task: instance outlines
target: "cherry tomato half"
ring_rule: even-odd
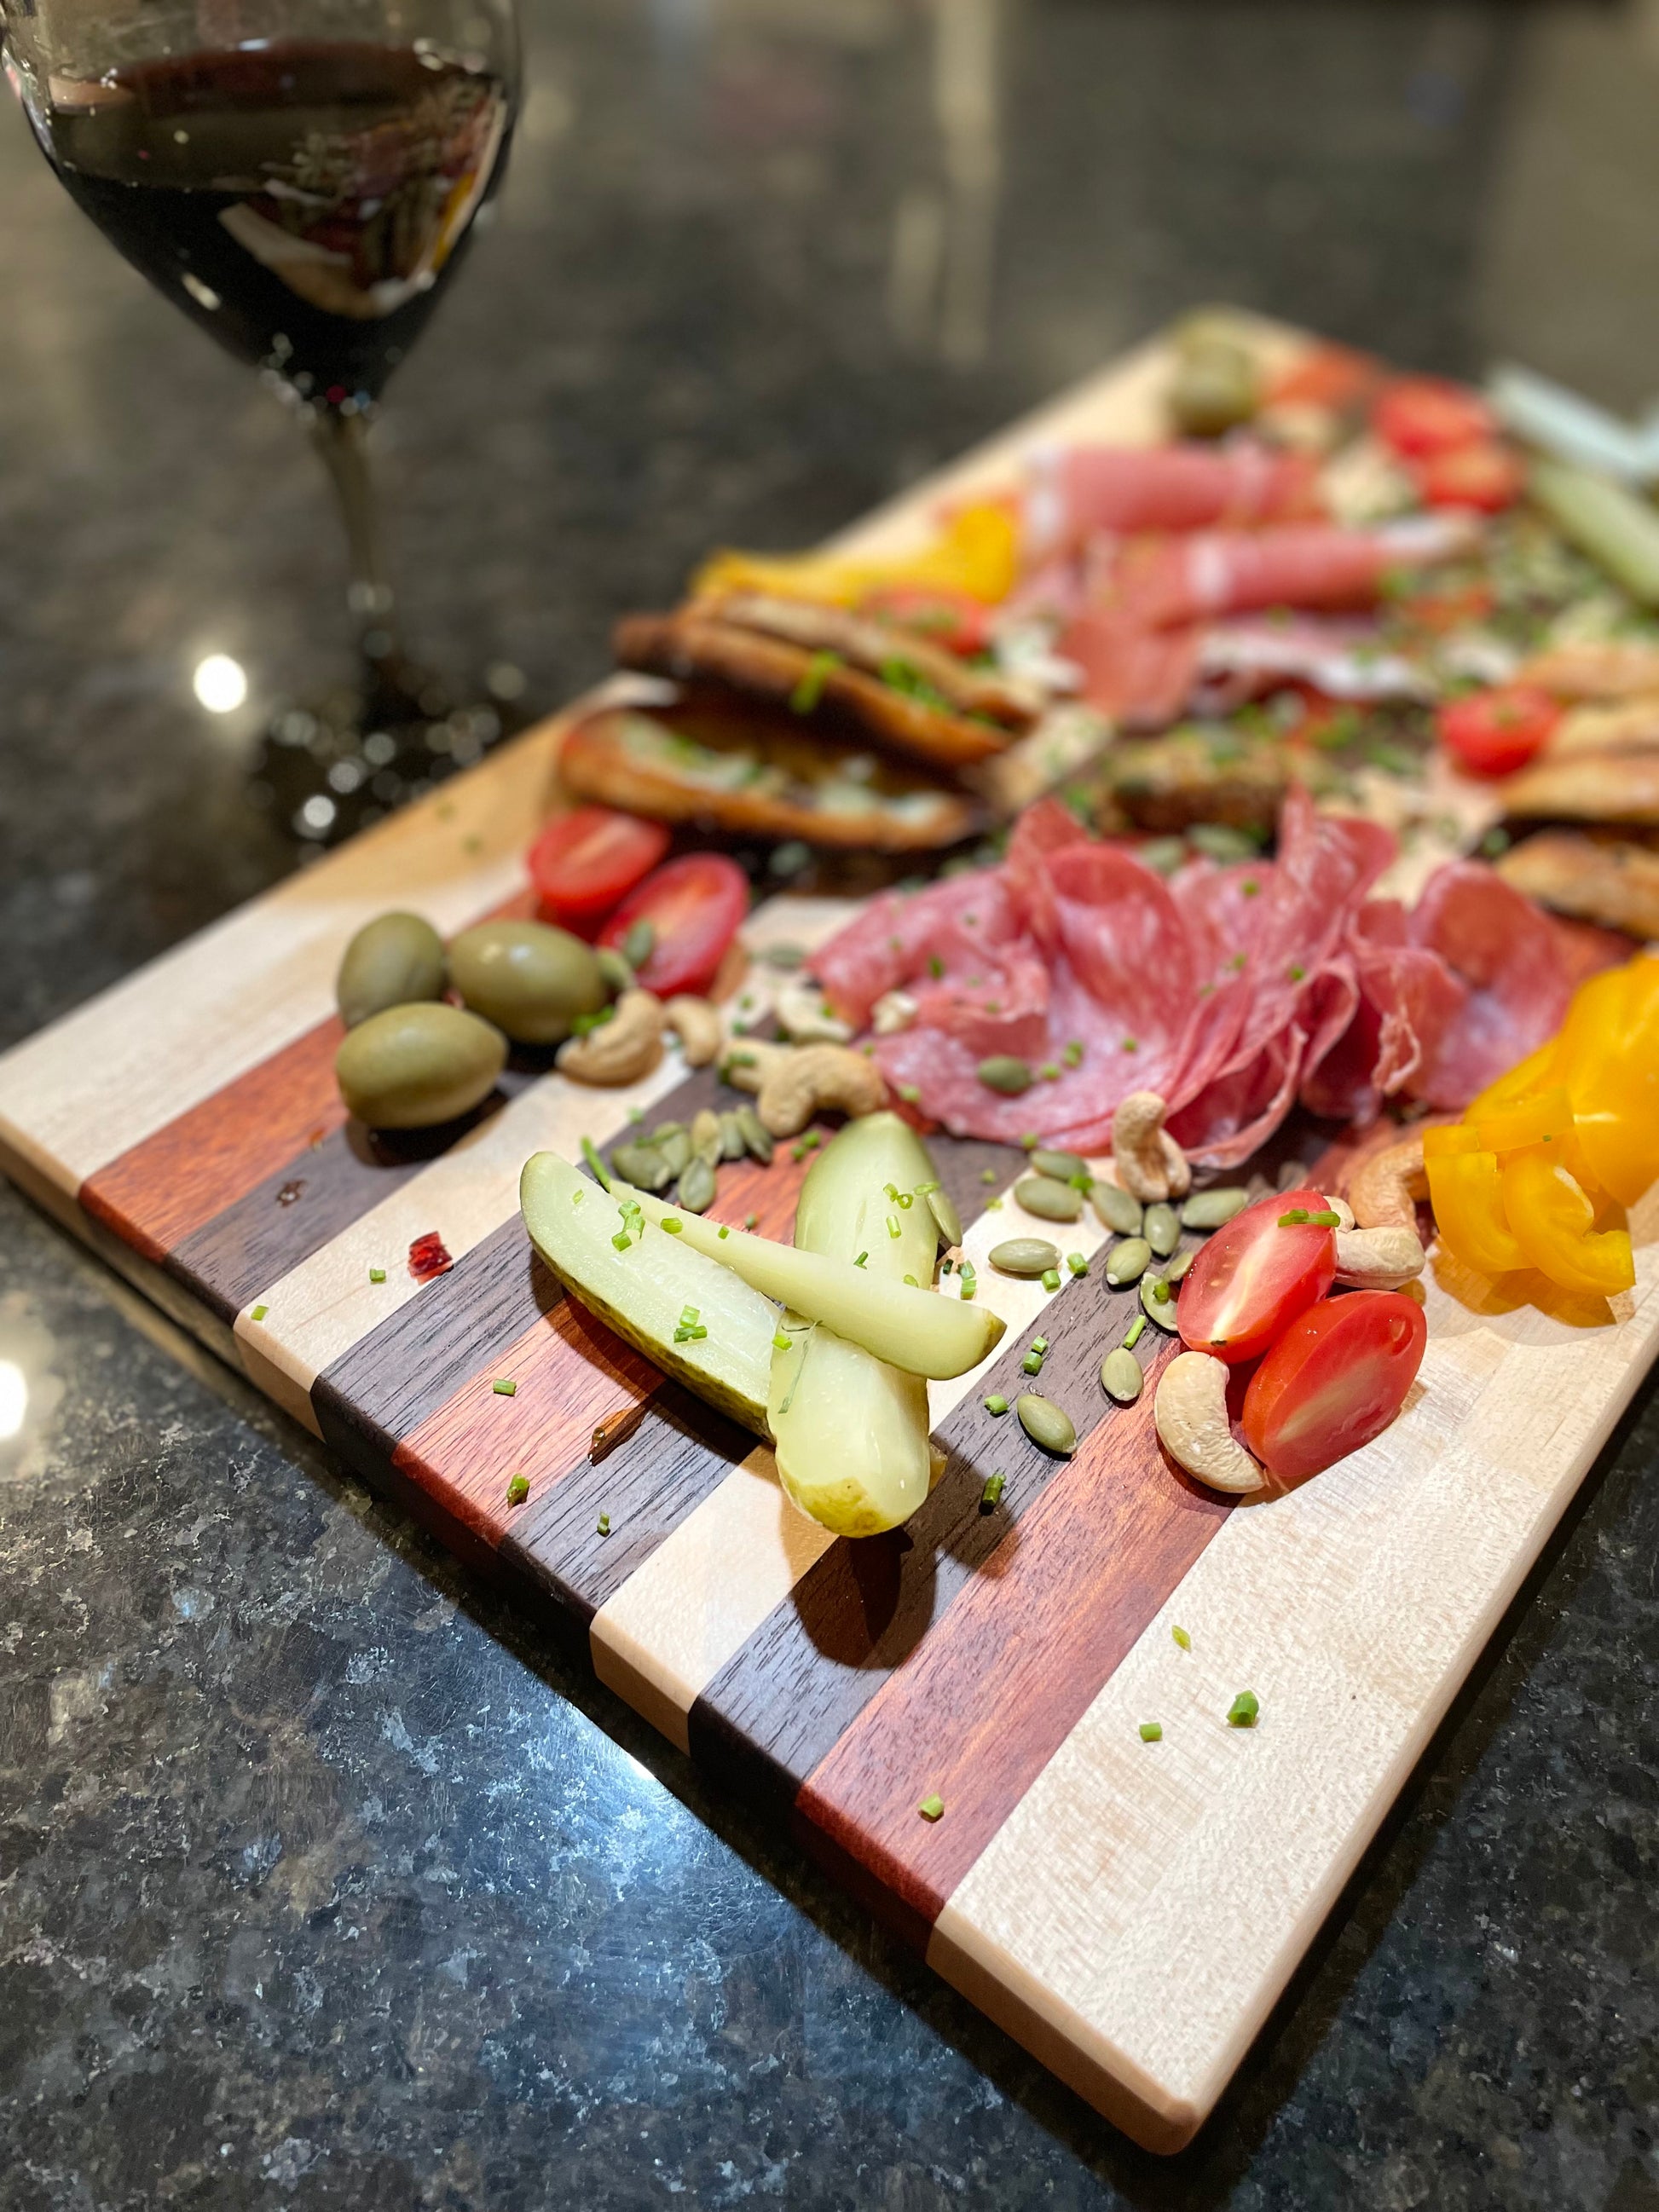
[[[1293,1483],[1319,1473],[1379,1435],[1395,1419],[1420,1365],[1426,1340],[1425,1316],[1413,1300],[1398,1292],[1366,1291],[1322,1300],[1300,1314],[1267,1352],[1250,1380],[1241,1421],[1248,1448],[1276,1479]]]
[[[1413,475],[1426,504],[1437,508],[1460,508],[1498,514],[1514,503],[1524,486],[1524,471],[1517,456],[1509,448],[1492,440],[1481,440],[1429,455],[1417,465]]]
[[[1178,1313],[1181,1337],[1188,1346],[1234,1364],[1253,1358],[1266,1349],[1296,1316],[1325,1295],[1334,1279],[1334,1236],[1330,1226],[1283,1223],[1286,1214],[1328,1211],[1324,1196],[1311,1188],[1299,1188],[1261,1200],[1235,1217],[1201,1248],[1181,1289]]]
[[[1493,437],[1497,426],[1492,412],[1480,395],[1464,386],[1433,377],[1405,377],[1388,384],[1376,404],[1372,424],[1378,436],[1398,454],[1416,459]]]
[[[604,806],[588,805],[554,817],[544,827],[528,854],[528,868],[546,918],[568,927],[596,922],[661,860],[672,840],[665,826]]]
[[[1534,686],[1514,684],[1466,696],[1442,705],[1438,715],[1439,739],[1467,773],[1496,778],[1511,774],[1530,762],[1548,740],[1560,717],[1561,709],[1551,695]]]
[[[647,924],[651,933],[647,952],[635,963],[638,982],[659,996],[707,991],[748,909],[748,879],[734,861],[720,854],[696,854],[672,860],[652,872],[629,894],[599,933],[599,945],[626,952],[629,933]]]

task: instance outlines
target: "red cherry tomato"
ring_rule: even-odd
[[[1532,760],[1547,743],[1559,720],[1561,709],[1553,696],[1537,687],[1516,684],[1475,693],[1446,702],[1438,711],[1438,732],[1442,743],[1468,773],[1497,778],[1513,773]]]
[[[529,851],[528,868],[545,916],[566,927],[595,923],[661,860],[669,846],[672,834],[665,825],[602,806],[590,805],[550,819]]]
[[[1413,459],[1443,453],[1494,436],[1497,422],[1484,400],[1471,389],[1449,380],[1429,377],[1406,377],[1389,383],[1378,398],[1372,418],[1376,434],[1397,453]]]
[[[1213,1353],[1227,1363],[1246,1362],[1263,1352],[1296,1316],[1325,1295],[1334,1279],[1334,1239],[1331,1227],[1280,1224],[1286,1213],[1326,1212],[1326,1200],[1315,1189],[1299,1188],[1258,1202],[1234,1218],[1202,1246],[1181,1289],[1178,1313],[1181,1337],[1191,1349]]]
[[[985,651],[989,642],[989,622],[993,609],[965,592],[944,587],[892,584],[873,587],[860,602],[860,613],[915,633],[949,651],[964,656]]]
[[[652,933],[648,954],[635,965],[638,982],[659,996],[707,991],[749,907],[748,880],[735,862],[721,854],[697,854],[675,860],[652,872],[631,891],[607,921],[598,939],[599,945],[623,951],[630,933],[647,923]]]
[[[1413,1300],[1398,1292],[1369,1291],[1324,1299],[1301,1313],[1272,1346],[1251,1378],[1243,1403],[1242,1424],[1248,1448],[1276,1479],[1291,1483],[1319,1473],[1380,1434],[1396,1417],[1420,1365],[1426,1340],[1425,1316]]]
[[[1512,505],[1524,487],[1524,471],[1516,454],[1495,441],[1481,440],[1425,457],[1413,472],[1425,501],[1431,507],[1498,513]]]

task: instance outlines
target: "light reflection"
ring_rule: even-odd
[[[192,678],[193,689],[200,704],[210,712],[218,714],[230,713],[240,706],[247,697],[248,684],[246,672],[239,662],[227,654],[215,653],[204,657],[195,667]]]
[[[22,1427],[28,1406],[28,1385],[22,1370],[14,1361],[0,1360],[0,1443],[17,1437]]]

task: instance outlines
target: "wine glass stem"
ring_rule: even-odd
[[[404,658],[398,627],[394,596],[386,565],[380,510],[367,452],[368,421],[362,411],[347,414],[331,408],[316,413],[312,435],[334,487],[347,539],[349,565],[348,603],[353,617],[371,702],[404,691]]]

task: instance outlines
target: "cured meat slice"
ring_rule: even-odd
[[[1434,563],[1467,548],[1477,526],[1470,516],[1449,513],[1413,518],[1370,529],[1349,529],[1329,524],[1289,524],[1249,532],[1202,532],[1176,538],[1145,542],[1125,549],[1117,570],[1117,605],[1147,626],[1162,628],[1204,621],[1211,617],[1281,606],[1304,609],[1339,609],[1367,606],[1376,599],[1383,578],[1395,570]]]
[[[891,890],[875,898],[859,917],[816,952],[811,967],[839,1016],[859,1028],[867,1024],[877,1000],[921,976],[934,981],[951,972],[966,980],[981,971],[975,961],[991,962],[1001,969],[1024,934],[1023,921],[1012,902],[1003,871],[994,870],[948,878],[909,896]]]
[[[1430,673],[1401,653],[1377,650],[1377,632],[1372,622],[1337,616],[1306,615],[1287,620],[1243,619],[1218,623],[1202,633],[1199,673],[1206,684],[1225,678],[1230,697],[1238,702],[1275,685],[1291,682],[1304,683],[1330,698],[1346,701],[1435,698],[1438,690]]]
[[[1173,444],[1151,448],[1086,445],[1036,449],[1029,458],[1022,544],[1023,560],[1029,568],[1100,532],[1186,532],[1218,525],[1247,525],[1318,513],[1316,463],[1307,455],[1280,453],[1256,442],[1243,441],[1223,447]]]
[[[1129,609],[1115,605],[1087,606],[1060,631],[1055,647],[1060,655],[1081,671],[1085,698],[1101,713],[1127,728],[1159,729],[1180,715],[1198,675],[1200,632],[1194,626],[1158,629]]]

